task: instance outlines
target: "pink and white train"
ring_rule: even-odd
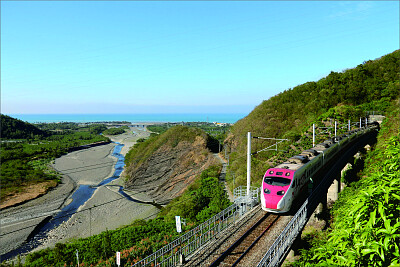
[[[263,178],[261,189],[261,206],[263,210],[275,213],[284,213],[289,211],[292,206],[294,200],[301,194],[306,194],[308,186],[315,174],[319,171],[336,155],[344,148],[348,145],[352,143],[364,134],[369,132],[379,127],[375,122],[365,127],[351,131],[323,142],[310,149],[304,151],[298,155],[291,157],[285,162],[267,170]]]

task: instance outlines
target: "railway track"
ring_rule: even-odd
[[[241,261],[245,259],[246,256],[252,254],[252,249],[271,227],[280,217],[280,215],[268,213],[263,216],[255,223],[242,235],[227,249],[215,260],[211,263],[210,267],[221,266],[235,266],[239,265]]]

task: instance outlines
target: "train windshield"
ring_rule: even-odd
[[[270,185],[279,186],[286,186],[290,184],[291,180],[286,178],[278,177],[265,177],[264,180],[264,182]]]

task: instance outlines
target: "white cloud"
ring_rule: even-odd
[[[363,19],[364,19],[368,16],[370,12],[369,11],[373,9],[374,5],[374,3],[370,1],[360,1],[354,2],[350,1],[346,2],[337,2],[335,7],[332,9],[332,13],[327,17],[331,19],[342,18]]]

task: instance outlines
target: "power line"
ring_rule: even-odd
[[[61,219],[67,217],[71,217],[76,214],[95,208],[98,208],[102,206],[107,205],[116,201],[123,199],[127,199],[128,198],[124,197],[124,196],[110,201],[104,202],[100,204],[85,208],[78,211],[72,212],[59,217],[56,217],[57,215],[50,220],[51,221],[55,219]],[[0,235],[0,237],[27,229],[34,226],[38,226],[35,224],[20,229],[3,234]],[[143,219],[146,219],[158,214],[160,212],[157,212],[152,214],[145,218]],[[197,175],[203,172],[204,170],[202,171],[198,171],[190,175]],[[131,197],[135,196],[141,193],[142,192],[138,192],[138,193],[131,195],[127,195]],[[143,203],[141,204],[149,205],[153,205],[153,204],[149,202],[147,203]],[[171,204],[170,208],[171,207],[173,207],[179,204],[180,203],[175,203],[177,204]],[[156,203],[154,202],[154,204],[158,204]],[[86,203],[87,202],[83,203],[86,204]],[[139,201],[142,202],[144,201]]]

